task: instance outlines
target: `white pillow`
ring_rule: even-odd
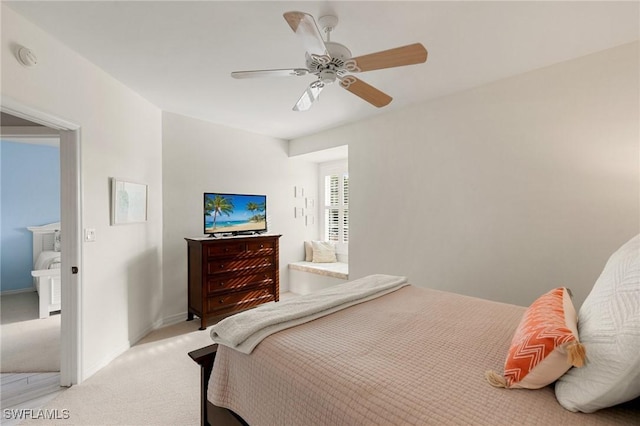
[[[587,348],[587,363],[581,369],[572,369],[559,379],[555,387],[556,397],[561,405],[571,411],[581,411],[587,413],[628,401],[640,396],[640,234],[625,244],[609,258],[602,273],[579,311],[578,326],[581,341]]]
[[[311,241],[312,246],[313,256],[312,262],[317,263],[332,263],[337,262],[335,247],[332,243],[328,242],[318,241]]]
[[[55,230],[54,233],[54,251],[56,252],[60,252],[61,250],[61,235],[60,230]]]
[[[305,255],[305,261],[308,262],[312,262],[313,256],[313,252],[312,245],[311,241],[304,241]]]

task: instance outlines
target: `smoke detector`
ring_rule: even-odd
[[[17,59],[23,66],[28,67],[34,67],[37,63],[37,58],[33,51],[25,47],[19,47],[17,54]]]

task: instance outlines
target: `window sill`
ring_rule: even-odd
[[[295,270],[326,276],[348,280],[348,264],[343,262],[325,263],[318,263],[301,261],[297,262],[289,263],[288,267]]]

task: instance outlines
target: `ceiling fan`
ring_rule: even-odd
[[[345,45],[330,41],[330,33],[339,22],[336,16],[322,16],[318,20],[326,35],[326,42],[322,37],[315,20],[310,14],[291,10],[283,15],[288,24],[306,48],[306,68],[258,70],[232,72],[231,76],[238,79],[264,77],[316,75],[317,79],[310,84],[293,108],[294,111],[307,111],[318,98],[324,87],[337,81],[341,87],[377,107],[384,107],[393,100],[390,96],[350,74],[380,69],[423,63],[427,61],[427,51],[422,44],[418,43],[369,54],[353,58],[349,49]]]

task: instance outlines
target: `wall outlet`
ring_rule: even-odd
[[[93,228],[85,228],[84,231],[84,241],[87,242],[95,242],[96,240],[96,230]]]

